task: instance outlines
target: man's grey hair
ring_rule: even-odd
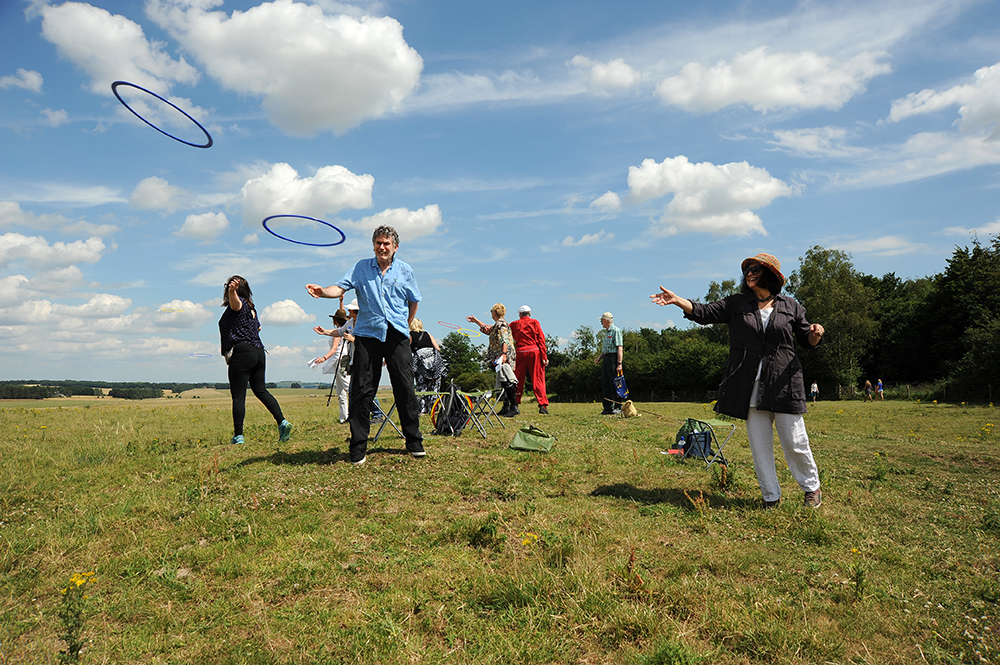
[[[373,245],[378,238],[387,237],[391,238],[395,246],[399,247],[399,237],[397,231],[392,226],[386,225],[380,225],[375,230],[372,237]]]

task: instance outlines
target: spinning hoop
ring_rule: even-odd
[[[315,218],[302,215],[282,214],[284,215],[273,215],[264,219],[262,223],[264,229],[277,238],[293,243],[302,245],[318,247],[329,247],[341,244],[346,241],[346,236],[340,229],[326,221]],[[277,218],[299,218],[314,221],[327,226],[338,232],[341,237],[339,241],[331,243],[312,243],[294,240],[280,235],[268,227],[268,221]]]
[[[214,354],[199,352],[189,354],[189,357],[198,358],[213,358]]]
[[[160,312],[169,313],[180,313],[184,311],[183,309],[175,308],[164,307],[159,309]]]
[[[477,337],[481,337],[481,332],[476,330],[460,328],[457,331],[457,332],[470,338]]]
[[[153,92],[147,89],[132,83],[120,80],[112,83],[112,91],[119,101],[132,113],[146,124],[163,134],[175,140],[190,146],[198,148],[210,148],[213,144],[213,139],[207,130],[194,118],[182,109],[168,100]],[[180,138],[169,133],[152,123],[138,113],[122,98],[117,89],[121,85],[132,87],[142,91],[154,97],[167,104],[182,114],[194,123],[205,135],[208,143],[200,144],[193,143]]]
[[[454,330],[461,330],[461,326],[460,326],[442,321],[438,321],[438,324],[444,327]]]

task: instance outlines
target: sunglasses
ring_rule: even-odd
[[[747,276],[760,274],[763,270],[763,266],[760,264],[755,264],[750,266],[745,270],[744,274]]]

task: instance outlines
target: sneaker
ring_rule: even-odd
[[[360,466],[366,463],[366,456],[362,456],[359,460],[356,461],[352,459],[350,463],[354,466]]]
[[[774,509],[780,504],[780,499],[771,501],[765,500],[763,502],[763,509],[768,510]]]
[[[611,413],[610,415],[621,415],[621,413],[622,413],[620,408],[615,408]]]
[[[515,406],[507,411],[503,412],[501,415],[504,417],[512,418],[519,415],[519,409]]]
[[[822,502],[822,495],[821,491],[818,487],[816,490],[805,492],[804,501],[805,506],[815,508],[819,507]]]
[[[417,441],[413,442],[406,442],[406,449],[409,454],[414,457],[422,457],[426,455],[426,453],[421,442]]]
[[[291,436],[292,430],[292,424],[286,420],[284,420],[278,425],[279,437],[279,442],[285,442],[289,440]]]
[[[549,410],[548,412],[547,406],[541,405],[543,406],[539,406],[539,414],[545,415],[549,415]]]
[[[235,445],[244,443],[244,439],[243,435],[236,435],[231,438],[230,444]]]

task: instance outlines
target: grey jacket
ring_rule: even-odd
[[[757,408],[780,413],[802,414],[806,412],[805,389],[801,364],[796,355],[794,345],[796,338],[804,348],[812,348],[808,341],[810,323],[805,319],[805,308],[792,298],[780,295],[776,296],[767,329],[763,330],[757,301],[753,295],[735,294],[709,304],[693,303],[692,313],[684,316],[700,324],[727,324],[729,328],[730,351],[719,388],[715,412],[746,420],[750,407],[749,403],[758,366],[763,361]]]

